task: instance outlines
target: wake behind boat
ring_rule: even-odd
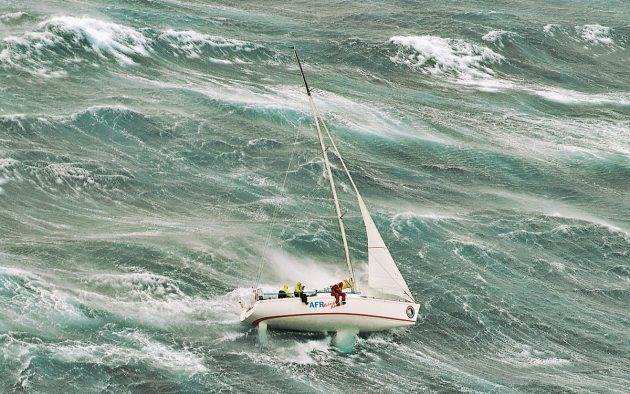
[[[303,302],[299,297],[278,298],[278,294],[265,293],[259,288],[254,289],[248,302],[242,304],[241,321],[247,324],[278,329],[313,332],[351,330],[362,332],[381,331],[397,327],[413,325],[417,320],[419,308],[373,221],[360,193],[326,125],[322,120],[314,101],[297,52],[293,50],[302,76],[315,126],[335,209],[345,256],[350,278],[347,282],[350,291],[346,293],[346,303],[338,303],[329,291],[318,291],[307,294],[307,301]],[[343,217],[327,152],[332,147],[355,193],[367,235],[368,261],[368,282],[365,291],[359,291],[350,257]],[[330,143],[330,148],[326,144],[324,132]]]

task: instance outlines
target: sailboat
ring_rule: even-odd
[[[351,330],[361,332],[372,332],[413,325],[417,320],[420,306],[415,300],[381,236],[347,167],[326,125],[322,120],[314,101],[312,92],[307,82],[297,50],[293,50],[301,73],[322,154],[342,241],[344,254],[350,277],[349,283],[350,291],[346,291],[346,303],[337,304],[329,291],[316,291],[309,294],[306,304],[298,297],[278,298],[278,294],[265,293],[259,288],[253,288],[250,301],[242,304],[241,321],[255,327],[309,332],[328,332],[344,330]],[[368,263],[368,281],[364,290],[358,288],[349,252],[344,222],[328,155],[329,148],[324,138],[325,133],[354,191],[367,235]]]

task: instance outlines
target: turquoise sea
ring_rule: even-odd
[[[0,392],[59,393],[126,392],[290,392],[294,393],[347,392],[630,392],[630,3],[626,0],[312,1],[92,0],[0,0]],[[311,290],[346,276],[340,239],[321,158],[292,46],[299,50],[316,101],[381,232],[421,308],[418,324],[410,328],[358,337],[352,351],[336,348],[331,335],[270,332],[268,344],[260,345],[255,330],[240,325],[238,299],[247,295],[264,261],[263,285],[271,289],[300,279]],[[349,183],[333,159],[353,258],[360,279],[366,270],[365,234]]]

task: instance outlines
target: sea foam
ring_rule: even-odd
[[[6,170],[14,166],[19,163],[17,160],[10,158],[0,158],[0,170]]]
[[[115,334],[118,338],[114,343],[92,344],[87,342],[69,341],[59,344],[46,345],[47,350],[52,357],[63,362],[76,363],[86,363],[112,367],[117,367],[129,365],[148,365],[168,372],[192,375],[203,372],[207,370],[201,358],[186,349],[177,349],[152,338],[145,334],[134,331],[128,331]]]

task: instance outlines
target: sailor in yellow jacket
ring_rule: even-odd
[[[294,287],[294,296],[296,297],[300,297],[302,302],[305,304],[308,304],[307,297],[305,293],[304,295],[304,289],[305,287],[301,282],[297,281]]]
[[[289,288],[287,284],[284,284],[282,288],[279,290],[278,294],[278,298],[287,298],[289,295]]]

